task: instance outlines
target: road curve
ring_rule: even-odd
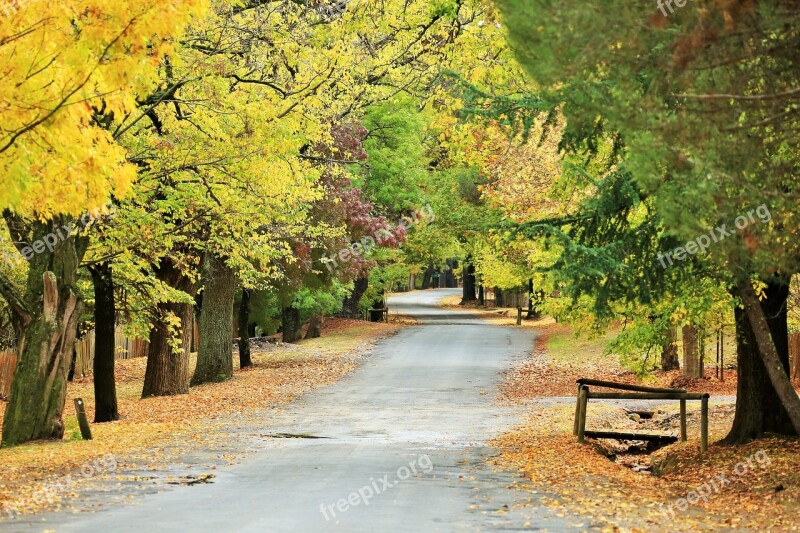
[[[444,289],[398,295],[389,300],[391,311],[416,317],[420,322],[379,343],[362,367],[332,386],[314,392],[294,402],[279,414],[265,414],[263,428],[250,428],[253,434],[290,435],[318,438],[259,438],[259,448],[237,465],[218,468],[214,482],[140,496],[131,504],[95,507],[91,513],[56,513],[3,524],[0,529],[12,531],[104,532],[229,531],[259,532],[270,531],[495,531],[520,530],[527,521],[535,528],[562,531],[571,529],[567,523],[536,505],[508,512],[522,494],[508,487],[515,482],[513,474],[491,471],[484,460],[495,453],[485,442],[519,420],[524,410],[493,404],[501,372],[532,347],[533,335],[530,331],[487,324],[471,313],[438,308],[437,302],[455,291]]]

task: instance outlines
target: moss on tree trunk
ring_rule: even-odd
[[[24,295],[18,293],[7,279],[0,279],[0,288],[11,309],[17,341],[18,363],[15,370],[9,400],[6,407],[2,435],[2,445],[14,445],[37,439],[61,439],[64,433],[63,414],[66,395],[67,376],[82,305],[80,297],[75,285],[82,247],[63,227],[69,220],[59,217],[50,222],[25,224],[27,231],[23,233],[21,224],[11,224],[17,231],[12,230],[16,242],[53,243],[33,254],[29,261],[29,272]]]
[[[702,378],[699,350],[698,347],[698,334],[697,327],[693,325],[685,325],[682,329],[683,353],[683,373],[687,376],[697,378]]]
[[[224,381],[232,377],[233,371],[233,312],[236,288],[236,275],[234,270],[226,264],[225,260],[208,252],[204,258],[203,275],[204,288],[203,293],[203,305],[200,316],[199,329],[200,337],[198,351],[197,365],[190,385],[198,385],[203,383]]]

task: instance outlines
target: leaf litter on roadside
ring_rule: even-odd
[[[6,504],[13,505],[22,515],[47,508],[58,509],[82,486],[94,479],[147,485],[170,483],[165,476],[143,476],[140,471],[162,472],[175,470],[175,465],[201,451],[218,450],[213,461],[198,467],[209,470],[238,461],[247,448],[246,443],[234,442],[239,427],[264,425],[269,422],[260,417],[265,409],[275,409],[316,388],[331,384],[358,367],[363,357],[377,340],[396,332],[402,324],[384,324],[342,319],[328,319],[323,338],[292,344],[256,341],[253,346],[254,367],[243,370],[236,369],[233,378],[225,382],[194,387],[185,395],[140,399],[146,363],[145,358],[117,361],[116,372],[120,420],[116,422],[92,425],[94,440],[81,441],[76,422],[67,409],[65,416],[67,431],[62,441],[39,442],[0,450],[0,509]],[[82,379],[68,385],[67,406],[72,405],[72,398],[83,397],[90,418],[94,408],[92,379]],[[111,453],[121,467],[112,472],[99,470],[87,479],[80,474],[83,466]],[[70,479],[70,490],[53,494],[49,499],[41,496],[43,489],[63,477]],[[213,479],[213,473],[196,476],[186,475],[184,479]],[[0,425],[4,404],[0,401]],[[185,470],[192,466],[178,466]]]

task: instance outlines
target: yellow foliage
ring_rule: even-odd
[[[59,213],[77,214],[103,204],[111,194],[124,196],[135,178],[135,168],[127,163],[125,150],[114,141],[111,133],[93,123],[94,108],[104,107],[102,112],[120,117],[130,114],[137,107],[136,98],[150,94],[157,79],[157,68],[163,57],[171,52],[174,38],[194,16],[199,16],[207,6],[204,0],[149,0],[65,0],[57,2],[36,2],[15,0],[0,7],[0,71],[4,80],[0,87],[0,206],[24,215],[33,215],[43,218]]]

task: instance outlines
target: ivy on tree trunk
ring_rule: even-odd
[[[193,303],[162,302],[157,306],[156,315],[150,332],[146,370],[142,397],[165,396],[189,393],[189,359],[194,323],[194,314]],[[193,296],[197,289],[197,284],[183,273],[171,259],[165,258],[156,271],[157,278],[174,288]],[[173,322],[176,317],[179,323]]]

